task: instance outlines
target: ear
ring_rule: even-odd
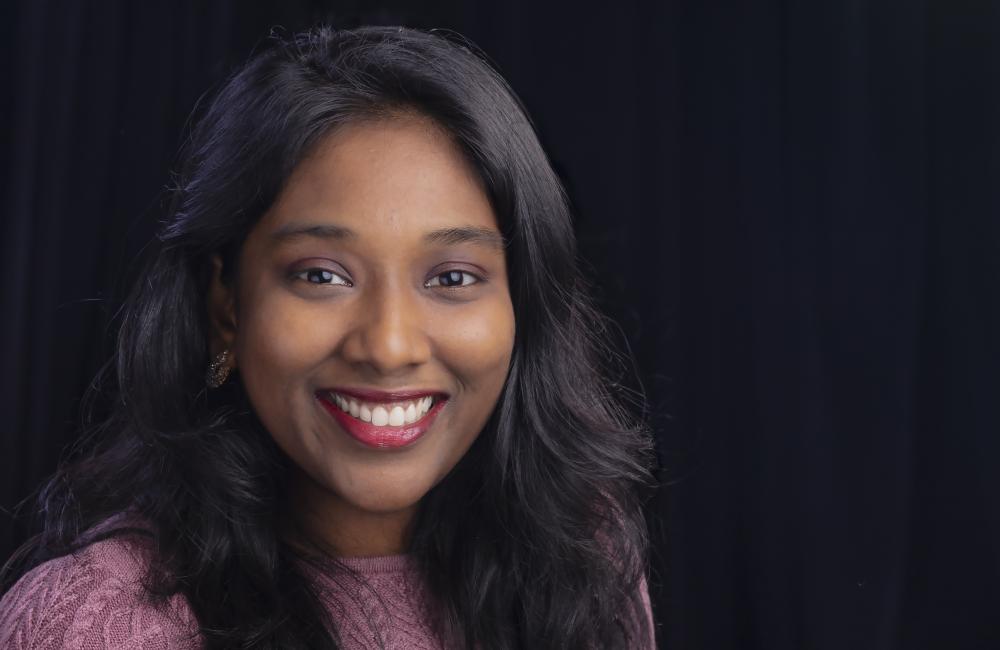
[[[223,264],[220,255],[216,253],[211,256],[211,277],[207,294],[207,308],[209,320],[210,337],[209,346],[210,356],[214,357],[226,349],[230,350],[229,363],[235,367],[235,355],[233,350],[237,329],[235,303],[235,287],[225,283],[222,279]]]

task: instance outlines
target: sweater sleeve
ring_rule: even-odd
[[[176,595],[160,606],[147,601],[141,582],[148,558],[140,544],[128,542],[120,538],[112,538],[91,544],[78,552],[43,563],[22,576],[0,601],[0,648],[12,650],[110,650],[127,648],[160,649],[174,648],[191,649],[202,647],[197,621],[182,595]]]

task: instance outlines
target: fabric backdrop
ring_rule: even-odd
[[[635,356],[662,462],[663,487],[648,509],[655,536],[652,589],[662,648],[685,649],[1000,648],[1000,399],[997,296],[1000,285],[1000,3],[947,0],[792,2],[663,1],[584,10],[585,3],[543,6],[524,0],[442,3],[114,1],[88,3],[39,1],[4,4],[2,50],[2,248],[0,286],[0,416],[0,504],[8,513],[54,469],[62,448],[74,438],[82,393],[109,353],[121,297],[136,270],[131,262],[152,233],[187,116],[203,92],[215,88],[272,28],[297,29],[321,18],[349,26],[359,21],[456,28],[482,46],[521,95],[574,202],[581,248],[605,309],[621,326],[620,340]],[[0,557],[25,538],[25,524],[0,513]]]

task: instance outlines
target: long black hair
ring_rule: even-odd
[[[612,375],[625,359],[610,347],[608,322],[593,308],[578,262],[568,201],[521,103],[503,79],[472,45],[454,33],[383,27],[340,30],[322,27],[271,41],[221,87],[191,130],[155,245],[123,308],[116,353],[102,373],[103,392],[113,394],[110,413],[96,423],[38,496],[43,531],[22,548],[22,563],[26,568],[79,547],[81,532],[120,511],[135,511],[154,524],[157,558],[146,584],[153,594],[182,593],[190,603],[210,647],[333,648],[338,634],[295,561],[296,553],[278,534],[289,463],[256,417],[238,378],[209,393],[204,384],[209,359],[206,302],[210,254],[221,253],[225,281],[233,280],[239,251],[248,232],[276,198],[288,176],[322,136],[351,121],[413,110],[434,120],[454,139],[483,180],[507,245],[509,283],[517,325],[512,360],[505,388],[483,432],[455,468],[422,501],[410,548],[436,604],[433,624],[443,636],[480,648],[622,648],[642,646],[650,634],[639,595],[647,544],[640,499],[652,462],[650,436]]]

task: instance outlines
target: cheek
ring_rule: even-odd
[[[237,347],[238,363],[246,380],[259,388],[266,387],[266,392],[258,390],[258,394],[274,394],[291,390],[299,384],[298,379],[307,375],[308,370],[320,362],[328,353],[332,338],[336,336],[334,324],[324,327],[317,327],[316,323],[324,321],[299,301],[293,301],[273,291],[270,295],[251,297],[253,308],[242,314],[239,321]]]
[[[498,392],[506,376],[512,352],[514,336],[514,322],[513,311],[508,299],[462,315],[442,320],[437,336],[439,353],[442,359],[467,385],[469,389]]]

